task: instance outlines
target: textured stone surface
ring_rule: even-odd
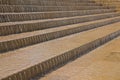
[[[46,0],[47,1],[43,0],[42,1],[40,0],[41,1],[37,0],[1,0],[0,3],[0,4],[9,5],[34,5],[47,6],[52,6],[50,5],[54,6],[52,5],[57,6],[64,6],[62,5],[69,6],[67,5],[71,6],[82,5],[89,5],[93,6],[97,5],[101,5],[102,4],[98,4],[93,1],[87,0],[89,1],[82,1],[84,0],[80,1],[82,0],[78,1],[76,1],[70,0],[72,1],[65,0],[67,1],[63,0],[58,1],[60,0],[48,0],[50,1]]]
[[[117,9],[113,6],[103,6],[103,5],[92,0],[0,0],[0,55],[0,80],[30,80],[38,75],[42,76],[58,67],[64,65],[69,62],[81,56],[98,47],[119,36],[120,36],[120,14],[115,10]],[[96,65],[96,64],[91,65],[89,68],[86,68],[86,71],[82,73],[85,74],[88,70],[88,73],[92,71],[92,74],[90,74],[89,79],[91,75],[92,75],[96,73],[92,68],[93,67],[100,67],[100,69],[95,69],[99,72],[95,75],[97,76],[103,72],[99,73],[104,67],[101,67],[102,62],[100,61],[97,66]],[[114,61],[118,62],[119,60],[119,54],[115,52],[112,52],[110,56],[109,54],[106,59],[108,61]],[[68,76],[64,76],[60,75],[54,77],[54,80],[68,80],[70,75],[68,73]],[[79,78],[76,73],[76,77],[74,74],[74,79],[79,79]],[[119,3],[115,4],[118,5]],[[116,69],[118,69],[117,66]],[[73,74],[75,73],[70,73]]]
[[[106,19],[110,20],[107,18],[113,18],[118,17],[119,19],[120,14],[115,12],[110,13],[96,14],[81,16],[69,17],[59,18],[51,19],[41,20],[37,20],[23,21],[25,22],[21,21],[20,22],[16,22],[12,23],[14,22],[1,23],[0,28],[0,35],[2,36],[7,35],[20,33],[24,32],[28,32],[32,31],[41,30],[45,29],[58,27],[70,25],[74,24],[81,23],[81,24],[85,22],[88,22],[96,20]],[[114,21],[113,19],[112,21]]]
[[[120,78],[120,45],[119,47],[120,43],[120,37],[118,38],[117,38],[106,44],[105,45],[94,50],[85,55],[70,63],[69,63],[66,65],[57,70],[52,72],[49,74],[45,76],[38,80],[119,80]]]
[[[4,52],[11,50],[17,49],[31,45],[32,45],[43,42],[59,38],[69,35],[77,33],[91,29],[104,26],[105,25],[111,24],[117,22],[119,22],[120,21],[120,17],[116,17],[118,18],[113,18],[109,19],[111,18],[108,19],[95,21],[93,22],[83,23],[83,26],[82,24],[72,25],[71,26],[73,27],[66,26],[65,28],[65,26],[52,29],[53,30],[49,29],[45,30],[36,32],[36,35],[34,31],[34,33],[23,34],[19,35],[19,34],[15,36],[14,34],[13,38],[14,37],[13,39],[12,36],[1,37],[0,38],[1,41],[0,42],[1,49],[0,50],[1,53]],[[6,47],[7,45],[7,49]]]
[[[29,67],[31,70],[31,66],[36,66],[36,64],[38,65],[43,61],[47,60],[51,58],[54,58],[56,56],[60,56],[58,55],[64,54],[69,51],[74,50],[74,53],[73,51],[68,54],[71,54],[67,57],[69,58],[69,56],[71,60],[72,56],[76,56],[82,52],[79,51],[86,51],[86,48],[88,51],[90,46],[90,48],[94,48],[97,45],[103,44],[104,42],[108,41],[116,36],[120,35],[120,29],[119,25],[120,23],[116,23],[111,25],[110,25],[99,28],[98,28],[84,32],[76,34],[62,38],[54,40],[39,44],[34,46],[28,47],[11,52],[5,53],[7,54],[0,55],[0,66],[1,64],[0,77],[2,78],[7,77],[7,76],[20,71],[26,71],[26,73],[28,73],[27,70]],[[66,59],[64,60],[64,57],[62,57],[56,60],[58,61],[54,64],[56,64],[60,62],[61,64],[61,61],[66,61]],[[47,62],[43,70],[44,72],[44,69],[47,70]],[[82,49],[79,49],[79,47],[82,47]],[[95,42],[93,41],[97,40],[97,42]],[[92,44],[89,42],[94,42]],[[22,79],[24,80],[23,76]],[[78,48],[78,50],[75,49]],[[35,72],[34,69],[33,72]],[[29,74],[24,74],[27,75]],[[53,63],[52,65],[54,65]],[[12,79],[14,80],[14,78]],[[113,27],[114,26],[116,27]],[[88,44],[89,43],[91,44]]]
[[[42,12],[55,11],[66,11],[79,10],[87,10],[100,9],[108,9],[108,7],[100,6],[71,6],[73,7],[69,6],[38,6],[40,5],[37,6],[33,5],[35,6],[31,5],[0,5],[0,12]]]
[[[10,22],[23,21],[36,20],[49,19],[60,18],[67,17],[82,16],[86,15],[95,14],[106,13],[115,12],[115,10],[113,9],[96,9],[94,10],[82,10],[78,11],[80,10],[72,11],[57,11],[43,12],[28,12],[14,13],[0,13],[0,17],[1,17],[0,23],[5,22]]]
[[[120,0],[93,0],[96,2],[105,6],[111,6],[115,7],[118,12],[120,12]]]

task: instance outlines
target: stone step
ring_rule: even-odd
[[[0,22],[7,22],[22,21],[32,20],[47,19],[58,18],[65,17],[80,16],[85,15],[92,14],[107,13],[114,12],[117,10],[111,9],[96,9],[92,10],[87,10],[73,11],[58,11],[44,12],[29,12],[15,13],[0,13],[0,19],[1,17]]]
[[[71,25],[58,27],[49,29],[41,30],[33,32],[24,33],[20,34],[5,36],[1,36],[0,39],[0,53],[1,53],[17,49],[28,46],[36,44],[47,41],[62,37],[73,34],[78,33],[83,31],[88,30],[99,27],[110,24],[115,23],[120,21],[120,17],[113,17],[115,18],[110,18],[101,20],[91,21],[93,22],[82,23]]]
[[[118,23],[117,23],[105,26],[91,30],[79,33],[61,38],[46,42],[42,43],[32,46],[9,52],[5,54],[0,54],[0,66],[1,64],[0,73],[0,80],[29,80],[33,77],[39,74],[44,74],[49,71],[53,69],[66,63],[67,62],[72,60],[78,57],[79,56],[84,54],[109,41],[117,37],[118,36],[120,36],[120,22]]]
[[[114,7],[110,7],[98,6],[71,6],[73,7],[69,6],[40,6],[26,5],[0,5],[0,12],[4,12],[2,13],[7,12],[42,12],[57,11],[69,11],[82,10],[86,10],[101,9],[110,9],[108,8],[112,9],[116,9]]]
[[[35,20],[20,22],[11,22],[1,23],[0,28],[0,36],[3,36],[12,34],[16,34],[25,32],[29,32],[39,30],[50,28],[60,27],[61,26],[73,24],[85,22],[97,20],[102,19],[115,17],[120,16],[120,14],[118,13],[112,12],[114,13],[107,13],[99,14],[89,15],[83,16],[69,17],[53,19],[41,20]]]
[[[46,0],[47,1],[43,0],[42,1],[40,0],[35,0],[37,1],[33,0],[0,0],[0,4],[11,5],[39,5],[46,6],[50,5],[48,6],[53,5],[59,6],[62,5],[70,5],[68,6],[72,5],[70,6],[75,5],[73,6],[78,5],[91,5],[89,6],[101,5],[101,4],[96,3],[93,1],[88,1],[90,2],[86,1],[69,1],[71,0],[67,1],[64,0],[60,1],[52,1],[48,0],[50,1]]]
[[[120,58],[120,37],[119,37],[115,39],[105,44],[105,45],[98,48],[90,52],[85,55],[84,55],[72,62],[65,65],[57,70],[54,71],[47,75],[44,75],[46,76],[40,78],[39,76],[32,80],[80,80],[78,79],[83,80],[87,80],[91,79],[96,80],[119,80],[120,76],[119,78],[120,72],[120,62],[119,64]]]

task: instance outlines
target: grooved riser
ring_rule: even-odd
[[[66,63],[67,62],[72,60],[92,50],[109,41],[119,36],[120,36],[120,30],[118,31],[117,31],[108,35],[93,41],[88,43],[84,45],[69,51],[57,56],[43,62],[35,65],[22,71],[16,73],[10,76],[3,79],[1,80],[29,80],[35,76],[39,74],[42,74],[40,75],[44,74],[49,71],[55,68],[56,67],[57,67]]]
[[[90,10],[76,11],[69,11],[57,12],[53,12],[39,13],[32,13],[22,14],[16,13],[18,14],[0,14],[0,19],[1,17],[0,22],[7,22],[20,21],[35,20],[44,19],[48,19],[52,18],[50,19],[55,18],[67,17],[78,16],[86,15],[90,14],[88,15],[92,14],[105,13],[111,12],[115,12],[115,10],[113,9],[103,9],[99,10]]]
[[[69,11],[82,10],[86,10],[99,9],[108,9],[108,7],[96,6],[71,6],[73,7],[69,6],[47,6],[49,7],[45,6],[44,7],[42,6],[34,6],[24,5],[22,6],[18,5],[20,6],[14,5],[0,5],[0,12],[43,12],[48,11],[46,12],[51,11]],[[111,8],[112,10],[112,7]]]
[[[47,1],[49,0],[45,1],[37,0],[39,1],[30,0],[32,1],[28,0],[30,1],[25,0],[21,1],[23,0],[0,0],[0,4],[11,5],[34,5],[47,6],[52,6],[53,5],[58,6],[62,5],[60,6],[66,5],[67,6],[71,6],[80,5],[78,6],[83,5],[95,6],[99,6],[102,4],[98,4],[94,2],[85,2],[81,1],[83,2],[79,2],[75,1],[77,2],[73,1]]]
[[[68,25],[73,24],[80,23],[90,21],[101,19],[110,18],[120,16],[120,14],[115,13],[113,14],[109,14],[96,16],[92,16],[81,18],[76,18],[61,20],[50,21],[44,22],[31,23],[21,24],[16,25],[18,24],[14,25],[2,26],[0,28],[0,36],[8,35],[11,34],[15,34],[19,33],[32,31],[44,29],[56,27],[67,25],[70,24]]]
[[[46,41],[58,38],[72,34],[87,30],[94,28],[100,27],[106,25],[111,24],[117,22],[119,22],[120,20],[120,19],[113,19],[115,20],[111,20],[104,22],[102,22],[94,24],[87,25],[80,27],[78,27],[74,28],[61,31],[49,33],[40,35],[33,36],[25,38],[14,40],[3,42],[0,43],[0,51],[1,53],[4,52],[16,49],[27,46],[35,44]]]

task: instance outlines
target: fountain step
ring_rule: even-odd
[[[1,36],[0,39],[0,53],[1,53],[17,49],[28,46],[36,44],[47,41],[62,37],[69,35],[70,35],[84,31],[99,27],[110,24],[115,23],[120,21],[120,17],[117,16],[117,17],[105,19],[93,21],[84,23],[82,23],[71,25],[64,26],[53,28],[43,30],[39,30],[37,31],[24,33],[11,35],[7,36]]]
[[[39,77],[39,76],[32,80],[80,80],[78,79],[83,80],[90,80],[88,79],[97,80],[118,80],[120,77],[119,78],[120,72],[120,62],[119,64],[120,58],[120,37],[117,38],[107,43],[103,46],[96,49],[77,59],[72,62],[65,65],[57,70],[54,71],[47,75],[43,77]]]
[[[73,6],[78,5],[91,5],[89,6],[102,5],[97,3],[96,3],[93,1],[69,1],[71,0],[67,1],[64,0],[60,1],[61,0],[57,1],[52,0],[54,1],[52,1],[48,0],[50,1],[46,0],[35,0],[37,1],[33,0],[0,0],[0,4],[11,5],[40,5],[45,6],[50,5],[48,6],[52,5],[50,6],[54,5],[58,6],[63,5],[67,5],[65,6],[70,5],[68,6],[72,5],[70,6],[75,5]]]
[[[60,18],[65,17],[80,16],[94,14],[107,13],[114,12],[117,10],[111,9],[95,9],[93,10],[87,10],[73,11],[58,11],[44,12],[29,12],[15,13],[0,13],[1,22],[0,20],[1,24],[3,22],[10,22],[21,21],[34,20],[45,19]]]
[[[9,52],[8,52],[5,54],[0,54],[0,63],[1,67],[0,74],[0,80],[31,80],[29,79],[36,76],[34,75],[41,74],[41,75],[59,66],[65,64],[65,63],[74,59],[81,55],[85,54],[86,52],[90,51],[103,44],[115,38],[120,35],[120,25],[119,27],[120,22],[118,23],[116,23],[98,28],[75,34],[61,38],[38,44],[33,46],[31,46],[17,50]]]
[[[73,7],[69,6],[40,6],[26,5],[0,5],[0,12],[4,13],[7,12],[42,12],[57,11],[68,11],[83,10],[87,10],[102,9],[110,9],[108,8],[112,9],[116,9],[114,7],[110,7],[100,6],[71,6]]]
[[[17,22],[11,22],[1,23],[0,28],[0,36],[8,35],[12,34],[16,34],[25,32],[29,32],[33,31],[46,29],[49,28],[53,28],[62,26],[67,25],[73,24],[86,22],[91,21],[102,19],[111,18],[115,17],[120,16],[120,14],[116,12],[112,12],[114,13],[108,13],[96,14],[92,15],[78,16],[72,17],[58,18],[52,19],[40,20],[36,20]]]

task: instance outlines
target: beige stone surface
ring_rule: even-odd
[[[94,50],[83,56],[72,62],[67,64],[64,66],[60,68],[55,71],[52,72],[44,77],[38,80],[120,80],[120,37],[117,38],[100,47]]]
[[[116,10],[120,12],[120,0],[94,0],[95,2],[103,4],[105,6],[111,6],[109,7],[114,6]]]
[[[120,13],[116,11],[113,6],[116,5],[118,11],[120,9],[119,3],[115,0],[111,0],[113,5],[106,3],[104,4],[104,0],[99,0],[102,1],[103,6],[100,4],[93,1],[95,0],[0,0],[0,57],[0,80],[14,80],[28,80],[34,77],[38,74],[42,74],[45,73],[54,67],[58,67],[58,64],[62,65],[65,61],[69,61],[72,58],[78,55],[77,53],[81,54],[87,50],[92,49],[101,44],[113,38],[114,38],[120,34]],[[73,79],[77,80],[81,79],[82,80],[115,80],[119,80],[120,70],[120,65],[119,61],[120,61],[119,49],[118,44],[120,44],[120,38],[116,39],[115,38],[115,42],[107,43],[113,46],[111,48],[105,45],[105,48],[99,48],[72,62],[40,79],[47,80],[73,80]],[[87,44],[92,42],[95,44]],[[105,0],[105,1],[110,2],[110,0]],[[78,51],[76,48],[80,48]],[[56,56],[60,56],[57,59]],[[119,23],[114,23],[118,21]],[[81,46],[83,48],[81,51]],[[114,52],[117,51],[119,52]]]
[[[62,54],[68,51],[81,46],[87,43],[97,39],[103,37],[119,30],[120,30],[119,24],[120,24],[120,23],[119,23],[117,23],[113,24],[102,27],[87,31],[76,34],[73,34],[73,35],[61,38],[46,42],[32,46],[28,47],[13,51],[9,52],[8,52],[5,54],[1,54],[0,57],[0,78],[4,77],[17,72],[22,70],[39,63],[48,59],[57,55],[58,55]],[[116,27],[113,27],[114,26]]]
[[[86,22],[75,24],[67,25],[53,28],[52,27],[48,29],[40,30],[29,32],[18,34],[9,35],[5,36],[0,36],[0,42],[8,41],[13,40],[24,38],[38,35],[41,35],[54,32],[65,30],[71,29],[79,27],[83,27],[85,25],[90,25],[90,24],[103,22],[115,19],[119,19],[120,17],[120,16],[116,16],[118,17],[115,17],[103,19],[92,21]],[[40,22],[45,21],[53,21],[62,19],[61,17],[60,19],[56,19],[42,20],[27,21],[26,20],[26,24],[27,22],[31,23],[35,21],[35,22],[38,21],[42,21]],[[71,17],[71,19],[74,18],[81,18],[93,16],[94,15],[91,15],[87,16],[81,16]],[[100,15],[104,15],[102,14],[97,14],[95,15],[94,16]],[[113,13],[107,13],[108,15]],[[19,23],[21,22],[17,22],[15,23]],[[7,25],[4,23],[3,23],[3,24]],[[63,19],[65,19],[64,17]],[[22,23],[24,23],[23,21]],[[9,26],[9,23],[8,24]]]

